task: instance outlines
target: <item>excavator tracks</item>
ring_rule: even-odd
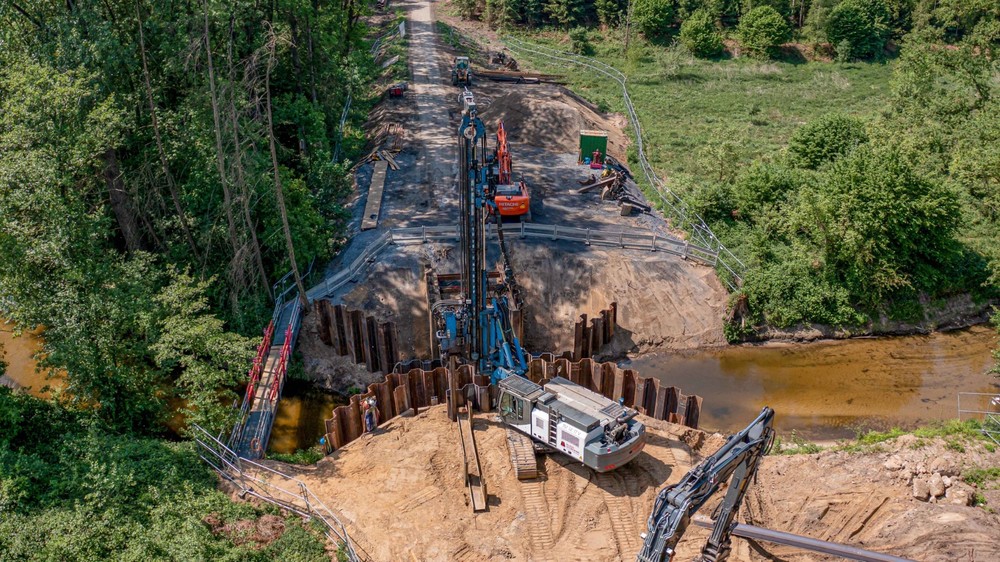
[[[597,483],[605,492],[605,504],[607,505],[613,533],[620,555],[625,559],[637,552],[640,546],[639,537],[635,524],[630,498],[628,494],[628,482],[622,481],[620,476],[612,473],[597,473]],[[635,477],[632,475],[627,475],[626,479]]]
[[[543,482],[536,480],[519,482],[525,514],[525,521],[533,552],[539,553],[540,559],[546,559],[543,554],[552,549],[555,543],[551,527],[549,508],[543,492]]]
[[[506,428],[506,442],[512,465],[514,469],[516,477],[520,480],[530,480],[538,477],[538,471],[534,448],[531,439],[527,436],[510,428]]]

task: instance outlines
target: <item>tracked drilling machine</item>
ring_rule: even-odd
[[[458,152],[460,203],[460,252],[462,263],[462,293],[460,298],[441,301],[434,305],[433,313],[442,360],[471,364],[500,388],[499,406],[501,417],[508,426],[601,472],[622,466],[638,455],[645,443],[645,426],[636,419],[637,412],[562,377],[556,377],[542,386],[526,378],[528,356],[513,330],[508,297],[501,291],[490,291],[487,261],[486,226],[490,220],[495,221],[503,269],[510,271],[509,254],[504,242],[501,216],[496,201],[496,183],[488,159],[485,124],[479,118],[473,94],[466,89],[460,97],[464,112],[458,132]]]

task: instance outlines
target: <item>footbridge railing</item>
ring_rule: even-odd
[[[682,240],[644,231],[620,229],[616,230],[584,228],[528,223],[522,223],[517,227],[503,229],[507,235],[515,234],[527,239],[577,242],[589,245],[626,248],[656,252],[660,251],[714,266],[719,258],[718,253],[707,247]],[[343,287],[374,262],[379,254],[388,246],[459,240],[460,234],[458,224],[389,229],[366,247],[364,251],[347,266],[310,289],[307,293],[310,301],[329,295]],[[496,226],[491,224],[487,228],[487,236],[496,236]]]
[[[726,271],[727,275],[721,276],[731,290],[736,290],[741,285],[747,266],[722,244],[702,218],[688,209],[687,205],[679,196],[669,189],[657,175],[647,159],[644,148],[641,124],[626,86],[627,76],[616,68],[595,59],[523,41],[507,35],[502,41],[514,52],[527,53],[563,63],[569,63],[585,67],[604,75],[618,83],[622,89],[624,106],[635,135],[638,159],[644,175],[647,181],[657,193],[671,217],[678,222],[680,227],[690,231],[693,240],[703,247],[710,248],[718,256],[713,265]]]
[[[241,497],[251,496],[308,519],[321,522],[325,536],[352,562],[361,562],[370,558],[358,545],[351,540],[346,528],[335,514],[300,480],[279,471],[241,457],[221,441],[196,424],[192,424],[191,430],[201,458],[223,478],[237,486]]]

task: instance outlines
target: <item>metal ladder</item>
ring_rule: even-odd
[[[555,446],[557,442],[557,425],[560,421],[561,417],[558,411],[553,409],[550,409],[548,417],[548,444]]]

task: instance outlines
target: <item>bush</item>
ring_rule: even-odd
[[[735,206],[733,212],[734,218],[739,218],[751,222],[777,206],[792,192],[802,184],[802,180],[795,171],[776,164],[755,162],[738,176],[732,187],[732,201]]]
[[[815,169],[827,162],[831,162],[853,150],[856,146],[869,142],[862,121],[856,118],[837,114],[832,114],[820,118],[797,129],[789,140],[789,150],[796,165],[804,168]]]
[[[573,28],[568,34],[571,41],[572,51],[581,55],[589,55],[593,54],[593,48],[589,41],[587,29],[580,27]]]
[[[891,33],[889,22],[890,16],[887,8],[882,0],[845,0],[832,10],[827,20],[825,29],[828,40],[837,47],[838,60],[870,59],[879,56],[883,51]]]
[[[751,10],[742,18],[736,31],[742,46],[751,56],[762,58],[773,57],[777,52],[777,47],[791,39],[791,30],[785,19],[773,8],[769,6],[760,6]]]
[[[722,52],[723,48],[722,38],[715,26],[713,19],[707,11],[699,10],[681,24],[680,31],[680,41],[690,52],[696,56],[705,58],[717,56]]]
[[[672,0],[635,0],[633,11],[633,20],[641,32],[649,39],[653,40],[666,38],[675,20],[675,9]]]
[[[825,247],[825,259],[832,272],[862,306],[875,307],[895,291],[912,287],[922,290],[935,289],[915,282],[928,275],[925,270],[942,271],[943,265],[952,262],[956,247],[953,237],[961,218],[958,195],[942,184],[933,181],[916,172],[907,159],[893,148],[874,149],[865,144],[830,165],[819,183],[818,192],[819,202],[811,209],[812,218],[800,225],[803,229],[811,229],[814,239]]]

